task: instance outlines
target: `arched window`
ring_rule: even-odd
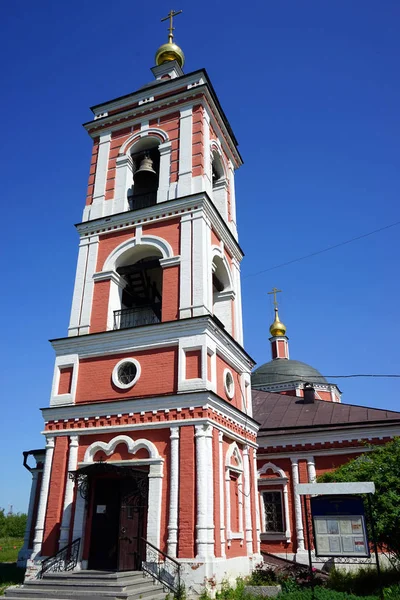
[[[229,333],[232,334],[232,301],[234,297],[228,265],[222,257],[217,254],[213,258],[212,269],[213,273],[212,277],[213,289],[213,313],[221,322]]]
[[[268,462],[264,464],[258,472],[258,488],[261,496],[262,538],[266,540],[275,539],[285,539],[290,542],[291,535],[289,513],[288,492],[288,478],[284,471],[273,463]]]
[[[157,203],[157,192],[159,185],[160,161],[160,155],[158,147],[160,142],[156,137],[151,136],[147,136],[140,139],[132,148],[131,156],[132,160],[133,182],[128,192],[128,201],[131,210],[147,207]]]
[[[226,219],[228,218],[227,193],[228,185],[222,157],[218,150],[214,149],[211,154],[212,178],[212,191],[213,201],[216,207],[223,217]]]
[[[161,322],[162,300],[162,268],[159,261],[162,257],[161,253],[153,247],[144,245],[139,245],[121,256],[115,269],[120,277],[120,308],[114,311],[114,329],[120,329]]]

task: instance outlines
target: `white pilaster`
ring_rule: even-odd
[[[316,478],[317,478],[316,474],[315,461],[313,456],[309,456],[307,459],[307,463],[308,477],[310,483],[316,483]]]
[[[88,258],[85,276],[84,292],[82,302],[81,317],[79,327],[79,334],[85,334],[89,333],[93,299],[94,285],[93,275],[96,271],[99,243],[99,238],[96,234],[89,239]]]
[[[240,264],[234,257],[232,260],[232,273],[235,296],[234,305],[234,309],[235,337],[239,344],[243,345],[243,334],[242,311],[241,281],[240,274]]]
[[[51,473],[55,442],[54,437],[48,437],[46,441],[46,453],[42,481],[35,532],[33,546],[33,556],[40,554],[43,539],[46,511],[49,492],[50,479]]]
[[[114,209],[113,211],[115,214],[129,210],[128,196],[128,192],[133,183],[133,163],[130,154],[126,155],[118,156],[116,160],[115,186],[114,197]]]
[[[196,538],[197,558],[203,558],[207,556],[208,550],[208,519],[207,510],[208,506],[207,483],[207,451],[205,434],[208,426],[204,425],[195,426],[196,454],[196,488],[197,500],[196,507],[197,511],[196,524]]]
[[[171,427],[170,432],[171,453],[170,464],[170,497],[169,516],[167,549],[167,553],[172,557],[177,557],[178,525],[178,511],[179,489],[179,437],[180,427]]]
[[[97,160],[94,186],[93,201],[90,215],[92,219],[99,218],[104,215],[105,191],[110,147],[111,139],[111,133],[104,133],[100,135],[99,150]]]
[[[209,254],[211,250],[211,229],[203,214],[199,212],[193,216],[193,238],[192,242],[193,254],[192,272],[193,294],[193,316],[198,316],[211,313],[211,308],[209,305],[209,289],[212,284],[212,276],[211,265],[209,259]]]
[[[249,451],[249,447],[245,446],[243,450],[243,457],[244,493],[245,515],[245,538],[246,542],[247,554],[249,555],[253,553],[252,534],[251,504],[250,485],[250,472]]]
[[[59,545],[59,549],[61,549],[68,544],[73,503],[75,482],[69,477],[69,473],[76,470],[77,466],[78,452],[78,436],[70,436],[69,445],[69,450],[68,467],[64,499],[62,520],[60,532]]]
[[[210,139],[210,117],[206,109],[204,109],[203,124],[203,130],[204,152],[204,188],[211,199],[212,197],[212,175],[211,162]]]
[[[233,235],[237,239],[236,213],[235,185],[235,178],[233,162],[230,159],[228,162],[228,174],[229,190],[230,198],[231,214],[231,218],[230,227]]]
[[[193,118],[192,107],[188,107],[181,110],[180,117],[179,150],[179,162],[178,197],[188,195],[192,193],[192,145]]]
[[[190,318],[192,315],[192,214],[184,214],[181,219],[181,233],[180,254],[181,258],[180,271],[180,318]]]
[[[75,283],[68,335],[73,336],[89,333],[90,322],[93,294],[93,275],[96,269],[97,258],[99,242],[99,237],[95,235],[88,238],[84,238],[80,241],[80,245],[77,266]]]
[[[298,459],[292,457],[291,461],[292,465],[292,477],[294,498],[295,518],[296,529],[297,543],[297,552],[305,552],[304,540],[303,521],[301,501],[301,497],[297,492],[297,486],[299,483],[299,474]]]
[[[73,296],[68,333],[69,336],[79,335],[79,328],[84,287],[85,283],[85,277],[88,254],[89,246],[89,238],[85,238],[80,241],[75,280]]]
[[[162,496],[163,463],[151,465],[149,473],[148,506],[147,533],[147,540],[158,548],[160,548],[160,534],[161,520]]]
[[[159,145],[158,148],[160,155],[159,180],[159,185],[157,193],[157,203],[163,202],[169,200],[170,173],[171,159],[171,154],[172,146],[171,142],[166,142]]]
[[[220,528],[221,550],[221,555],[224,559],[226,556],[225,545],[225,487],[224,464],[223,441],[223,434],[220,430],[218,434],[219,440],[219,483],[220,505]]]

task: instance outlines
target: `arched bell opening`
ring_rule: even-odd
[[[225,178],[225,174],[221,157],[215,149],[212,153],[212,183],[213,189],[216,187],[218,182]]]
[[[120,278],[119,292],[120,302],[120,309],[114,311],[114,329],[119,329],[151,324],[160,322],[162,317],[162,285],[163,271],[160,265],[161,252],[150,246],[140,245],[123,255],[118,262],[116,270]]]
[[[128,201],[130,209],[134,210],[154,205],[157,203],[157,193],[159,185],[160,161],[160,155],[158,147],[159,140],[151,136],[146,136],[140,140],[133,146],[131,156],[132,160],[133,182],[131,187],[128,192]]]
[[[221,322],[229,333],[232,334],[232,301],[234,296],[231,281],[227,267],[224,261],[220,256],[216,255],[213,260],[212,267],[213,301],[213,313]]]
[[[227,193],[228,185],[225,171],[222,157],[217,150],[214,150],[211,155],[212,177],[212,198],[215,205],[218,210],[224,218],[228,218],[227,199]]]

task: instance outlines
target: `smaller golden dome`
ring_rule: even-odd
[[[286,326],[280,321],[277,307],[275,307],[275,319],[271,326],[270,327],[270,332],[273,337],[284,336],[286,335]]]
[[[155,57],[155,61],[157,66],[162,64],[166,62],[176,60],[181,68],[183,67],[185,59],[184,54],[181,48],[176,44],[170,41],[159,47],[156,53]]]

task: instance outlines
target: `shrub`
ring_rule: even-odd
[[[314,598],[313,596],[313,592],[311,588],[288,593],[282,593],[279,597],[280,600],[315,600],[339,600],[361,600],[361,596],[357,596],[343,592],[339,592],[322,587],[316,587],[314,591]],[[362,600],[378,600],[378,596],[363,596]]]
[[[376,569],[370,568],[361,568],[354,572],[349,572],[334,569],[330,572],[327,585],[334,590],[352,593],[357,595],[361,595],[378,592],[380,588],[380,583]],[[383,587],[389,587],[400,582],[400,573],[397,569],[392,568],[381,570],[381,581]]]

